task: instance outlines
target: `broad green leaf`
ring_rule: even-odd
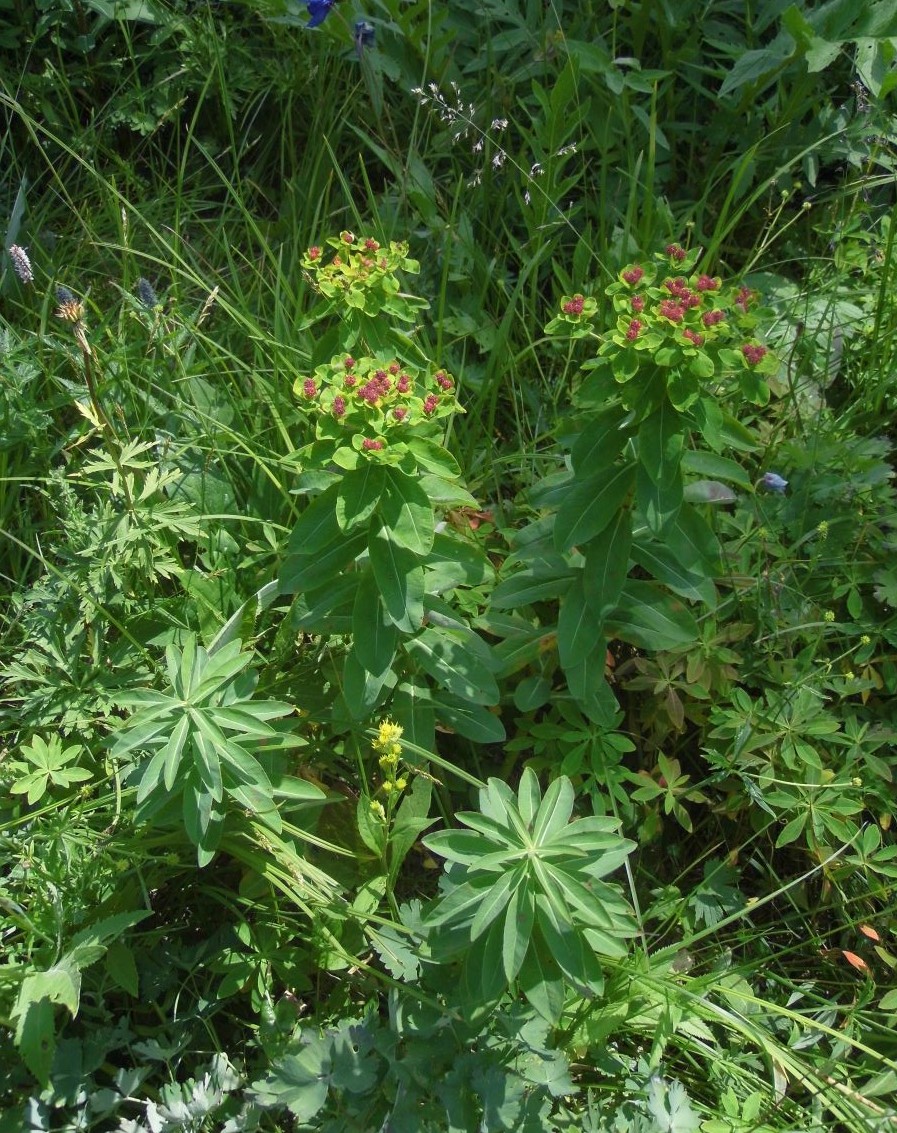
[[[424,572],[418,556],[392,542],[384,532],[378,531],[370,537],[369,546],[371,564],[387,615],[401,633],[413,633],[423,622]]]
[[[388,468],[386,472],[386,480],[380,505],[380,513],[383,523],[383,531],[391,541],[420,557],[426,556],[433,547],[435,532],[435,519],[430,499],[417,480],[394,468]]]
[[[125,943],[119,940],[112,943],[107,950],[105,961],[106,970],[116,985],[124,990],[132,997],[136,998],[139,991],[139,979],[133,952]]]
[[[548,679],[536,675],[532,675],[520,681],[514,690],[514,706],[521,712],[531,712],[543,706],[550,699],[552,691],[552,684]]]
[[[515,633],[493,647],[492,653],[496,663],[498,675],[505,676],[518,671],[526,666],[537,663],[544,652],[554,644],[554,633],[542,627],[534,627],[525,632]]]
[[[149,910],[142,909],[119,913],[106,917],[84,929],[73,937],[71,944],[72,949],[104,945],[109,941],[116,939],[129,929],[153,915]]]
[[[119,729],[110,752],[114,758],[119,758],[138,748],[152,746],[150,742],[163,733],[168,733],[171,726],[170,713],[180,708],[180,701],[172,697],[159,697],[164,702],[159,704],[158,709],[152,711],[144,709],[133,716]]]
[[[600,472],[585,479],[576,479],[566,492],[555,519],[554,538],[555,547],[562,552],[576,545],[582,545],[604,530],[613,520],[631,490],[635,477],[635,464],[629,463]]]
[[[478,939],[471,947],[465,960],[464,971],[466,979],[464,989],[468,994],[472,1007],[478,1011],[491,1011],[490,1005],[496,1001],[506,989],[502,960],[503,924],[501,920],[494,921],[485,936]]]
[[[15,1043],[27,1067],[42,1086],[47,1087],[56,1047],[55,1022],[53,1005],[49,998],[39,998],[30,1002],[16,1020]]]
[[[694,618],[680,600],[665,594],[651,583],[630,580],[624,588],[618,607],[608,616],[608,627],[616,636],[641,648],[653,651],[665,650],[693,642],[698,638],[697,625]]]
[[[486,892],[494,882],[492,878],[484,876],[458,886],[426,913],[425,922],[428,926],[438,926],[453,922],[469,925]],[[437,853],[441,853],[439,835],[431,835],[421,840],[423,844]],[[464,834],[469,837],[469,832],[450,832]]]
[[[662,485],[667,483],[678,475],[684,440],[682,416],[665,398],[660,407],[643,421],[638,431],[638,453],[640,466],[655,485]]]
[[[359,581],[359,572],[352,572],[332,579],[317,590],[303,593],[294,603],[290,612],[290,625],[298,632],[306,632],[325,635],[350,633],[352,612]]]
[[[698,450],[694,450],[683,453],[682,463],[683,469],[705,478],[712,478],[730,482],[747,489],[751,489],[751,479],[741,465],[727,457],[721,456],[715,453]]]
[[[417,637],[403,643],[404,647],[413,660],[438,683],[451,692],[476,704],[496,704],[499,699],[499,691],[492,670],[472,644],[477,636],[469,631],[465,633],[436,627],[425,628]]]
[[[433,790],[433,783],[430,778],[416,775],[410,789],[404,795],[393,820],[389,841],[389,877],[390,885],[394,883],[405,857],[418,840],[422,832],[437,819],[429,817],[429,813]]]
[[[232,740],[227,740],[220,750],[221,761],[230,776],[240,783],[251,785],[264,792],[269,796],[269,800],[273,799],[273,787],[263,766],[248,752],[239,744]],[[269,806],[273,806],[273,802],[269,801]]]
[[[695,508],[686,503],[680,511],[675,521],[665,534],[664,539],[670,550],[682,565],[690,570],[708,577],[714,577],[721,572],[721,552],[718,539],[708,524]]]
[[[804,811],[788,822],[779,834],[774,845],[777,849],[790,844],[797,840],[803,831],[807,823],[808,815],[808,811]]]
[[[449,693],[442,691],[434,694],[432,698],[432,706],[438,719],[459,734],[477,743],[502,743],[506,738],[506,732],[500,717],[483,706],[473,702],[462,696],[453,696]]]
[[[312,555],[331,545],[342,532],[337,517],[337,508],[340,492],[341,484],[337,483],[332,485],[313,500],[300,516],[290,536],[287,546],[287,555],[299,555],[305,557]],[[350,472],[346,478],[352,477]]]
[[[522,570],[501,581],[492,593],[492,604],[495,609],[515,609],[538,601],[555,600],[565,593],[576,576],[574,569],[568,569],[562,574],[546,577],[528,570]]]
[[[196,770],[204,787],[209,793],[215,802],[221,802],[224,794],[221,770],[221,761],[218,753],[223,744],[219,744],[205,732],[197,729],[194,733],[194,747],[197,757],[195,764]],[[206,728],[208,722],[204,721]]]
[[[78,1013],[80,998],[81,979],[78,969],[61,962],[47,970],[26,976],[20,987],[15,1005],[12,1012],[13,1017],[21,1021],[29,1005],[44,1000],[65,1006],[74,1018]]]
[[[557,644],[562,667],[567,668],[582,663],[594,647],[595,641],[601,632],[601,621],[592,607],[588,605],[585,598],[583,581],[580,573],[565,595],[561,604],[557,628]]]
[[[312,554],[300,554],[288,553],[282,565],[279,577],[281,592],[285,595],[302,591],[313,591],[335,579],[343,568],[353,561],[362,550],[366,541],[366,534],[362,531],[346,534],[340,532],[334,518],[336,534],[332,542]]]
[[[399,685],[392,698],[391,707],[395,722],[403,727],[404,739],[429,752],[435,750],[435,714],[430,686],[426,681],[410,677]],[[411,757],[416,763],[418,757]]]
[[[137,790],[136,801],[138,805],[145,801],[158,787],[162,780],[167,758],[167,749],[163,748],[156,752],[143,769]]]
[[[584,597],[591,610],[600,618],[607,609],[613,607],[617,602],[629,569],[630,548],[632,541],[632,524],[631,513],[628,508],[621,508],[603,533],[589,542],[584,549],[585,559],[582,575]]]
[[[737,495],[731,488],[719,481],[709,480],[691,481],[684,485],[683,497],[686,502],[704,504],[723,504],[732,503],[737,500]]]
[[[385,480],[385,473],[383,466],[372,461],[365,461],[360,467],[345,474],[337,488],[335,503],[335,514],[337,523],[342,531],[347,531],[368,519],[376,508],[381,496]]]
[[[589,719],[609,730],[616,726],[619,707],[612,691],[605,678],[606,656],[606,644],[602,636],[596,643],[591,653],[581,662],[565,670],[569,690],[576,702]]]
[[[443,446],[432,440],[420,437],[414,437],[408,441],[408,447],[415,457],[420,467],[433,474],[448,479],[454,479],[460,476],[461,470],[455,459]]]
[[[355,720],[363,720],[373,711],[377,704],[388,673],[388,668],[378,675],[372,674],[361,664],[354,650],[346,654],[343,670],[343,696],[350,715]]]
[[[596,957],[586,946],[582,936],[558,918],[547,899],[547,895],[543,893],[536,896],[536,923],[552,959],[565,975],[566,979],[584,995],[589,997],[601,994],[604,984],[603,971]]]
[[[219,727],[255,738],[271,738],[281,734],[267,723],[268,720],[281,718],[290,715],[294,710],[293,706],[286,703],[269,700],[254,701],[250,700],[233,706],[213,704],[203,709],[204,714],[215,721]]]
[[[612,406],[598,414],[585,427],[575,442],[571,451],[571,463],[577,475],[590,474],[597,469],[609,469],[627,441],[629,433],[621,426],[628,415],[623,406]]]
[[[660,535],[675,521],[683,502],[683,485],[680,468],[677,466],[668,479],[656,484],[640,464],[636,481],[636,498],[639,510],[652,534]]]
[[[244,784],[228,788],[229,795],[240,805],[257,816],[260,821],[277,833],[282,832],[282,821],[278,810],[269,795],[250,784]]]
[[[330,1043],[310,1031],[303,1038],[303,1045],[275,1062],[264,1080],[254,1082],[247,1093],[263,1107],[285,1107],[301,1123],[311,1123],[327,1101],[331,1068]]]
[[[642,567],[658,581],[667,586],[677,594],[690,599],[703,601],[709,608],[715,608],[717,601],[717,594],[713,579],[704,574],[684,566],[679,561],[666,542],[643,542],[639,541],[633,546],[632,555],[635,562]]]
[[[481,547],[470,539],[452,530],[436,533],[433,548],[426,560],[425,566],[428,594],[438,594],[462,586],[478,586],[495,577],[494,568]]]
[[[430,474],[422,474],[418,481],[418,485],[427,497],[431,505],[436,505],[443,508],[458,507],[465,507],[475,509],[479,508],[479,501],[469,492],[454,481]]]
[[[395,625],[387,618],[373,572],[370,568],[362,576],[357,590],[353,613],[353,650],[360,665],[372,675],[379,676],[389,668],[395,654],[398,636]]]

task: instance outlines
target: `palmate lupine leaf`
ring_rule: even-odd
[[[618,834],[618,823],[611,818],[591,817],[571,821],[575,799],[572,783],[564,776],[552,782],[543,798],[534,772],[526,769],[516,794],[507,783],[492,778],[480,794],[480,812],[461,812],[456,817],[468,829],[437,832],[423,839],[427,848],[449,861],[446,892],[433,903],[423,921],[435,959],[462,958],[463,980],[473,1011],[484,1009],[515,982],[539,1013],[554,1022],[562,1009],[564,982],[583,995],[597,995],[604,983],[599,955],[622,957],[636,928],[635,918],[620,889],[597,879],[620,867],[635,845]]]
[[[291,713],[291,706],[278,701],[252,700],[253,676],[247,672],[252,655],[241,652],[241,641],[233,639],[210,654],[190,635],[182,648],[170,644],[165,653],[170,690],[137,689],[127,700],[137,709],[114,737],[111,750],[113,758],[130,760],[130,775],[137,784],[137,803],[146,817],[157,813],[165,800],[180,797],[184,826],[202,865],[210,861],[219,842],[228,809],[249,810],[276,834],[283,829],[270,777],[253,752],[264,743],[267,752],[277,751],[290,741],[269,723]]]

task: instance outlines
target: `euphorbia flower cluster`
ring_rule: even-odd
[[[416,273],[420,270],[418,262],[408,257],[408,243],[390,241],[386,246],[371,236],[359,236],[346,229],[336,237],[327,238],[324,246],[316,245],[308,248],[301,262],[303,267],[314,287],[327,299],[340,299],[368,314],[374,315],[387,308],[400,289],[397,273],[401,271]],[[392,312],[403,318],[401,311]]]
[[[326,438],[349,444],[354,450],[363,454],[384,453],[397,442],[407,440],[415,430],[456,410],[455,381],[443,368],[430,373],[402,363],[395,358],[365,357],[356,358],[347,354],[334,357],[330,363],[316,368],[314,377],[296,379],[294,392],[300,402],[317,414],[316,433],[319,440]]]
[[[734,373],[746,398],[762,404],[769,394],[761,375],[774,374],[777,364],[771,352],[754,338],[757,295],[746,286],[727,284],[720,278],[695,270],[701,254],[699,247],[688,251],[678,244],[670,244],[650,262],[636,262],[624,266],[615,282],[605,289],[616,314],[615,327],[601,335],[600,355],[608,360],[619,383],[651,378],[646,365],[652,361],[670,374],[670,396],[679,409],[695,401],[708,378],[719,382]],[[578,295],[562,297],[558,316],[548,326],[549,333],[563,329],[577,337],[594,334],[590,321],[598,306],[595,300]]]

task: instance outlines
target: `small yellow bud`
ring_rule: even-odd
[[[827,538],[829,527],[828,521],[824,520],[817,525],[817,533],[821,539]]]
[[[855,673],[851,671],[847,671],[844,675],[846,681],[851,682],[856,679]]]
[[[401,777],[395,780],[395,785],[396,789],[400,791],[404,791],[407,786],[407,780],[405,777]]]
[[[860,787],[864,784],[860,777],[855,777],[851,779],[852,786],[856,787]]]
[[[863,646],[867,646],[871,643],[871,639],[867,634],[863,634],[860,639],[860,644]]]
[[[834,611],[830,610],[826,610],[824,613],[823,618],[825,622],[830,623],[835,622],[835,615]]]

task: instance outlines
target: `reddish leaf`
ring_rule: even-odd
[[[867,973],[869,972],[868,964],[861,957],[854,953],[846,950],[842,950],[842,955],[853,967],[862,972]]]

